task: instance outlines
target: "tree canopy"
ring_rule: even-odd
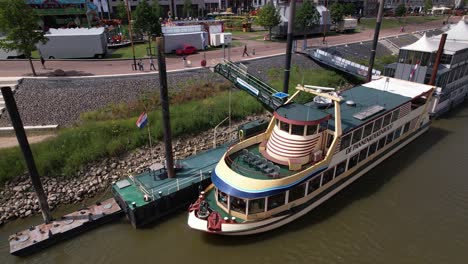
[[[260,25],[269,29],[269,35],[271,40],[271,32],[272,28],[280,24],[281,22],[281,17],[278,10],[277,10],[271,2],[269,2],[260,9],[257,20]]]
[[[125,21],[127,21],[127,14],[126,5],[124,1],[125,0],[121,0],[116,7],[116,17]]]
[[[432,0],[425,0],[424,3],[424,8],[425,12],[429,12],[429,9],[430,11],[433,7],[433,5]]]
[[[356,8],[354,4],[352,3],[346,3],[348,4],[343,4],[343,11],[345,16],[351,16],[355,14],[356,12]]]
[[[395,10],[395,14],[397,17],[401,17],[405,15],[406,13],[406,9],[405,4],[400,4],[400,6],[399,4]]]
[[[38,22],[39,18],[31,7],[23,0],[2,0],[2,4],[0,6],[0,30],[6,34],[6,38],[1,40],[0,41],[0,48],[4,49],[8,51],[17,50],[24,53],[24,54],[29,60],[33,75],[36,76],[35,70],[31,60],[31,54],[36,48],[36,44],[40,42],[46,43],[48,39],[44,36],[44,32],[40,30]]]
[[[333,3],[330,7],[330,17],[333,23],[335,23],[335,24],[343,20],[343,18],[345,14],[345,11],[344,6],[338,3]]]
[[[151,39],[153,35],[160,36],[162,33],[160,21],[160,14],[161,12],[159,4],[157,0],[153,0],[151,7],[146,0],[142,0],[138,5],[135,11],[135,20],[134,27],[135,31],[141,33],[145,33],[148,37],[149,50],[151,51]]]
[[[191,13],[192,11],[192,1],[190,0],[184,0],[183,5],[183,15],[186,17],[188,17],[192,15]]]
[[[320,14],[312,3],[311,0],[305,0],[298,10],[297,9],[296,17],[296,21],[299,26],[304,30],[309,29],[319,24],[320,22]]]

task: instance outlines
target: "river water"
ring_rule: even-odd
[[[135,230],[125,219],[103,226],[26,258],[20,258],[9,255],[8,235],[40,222],[39,217],[18,220],[0,228],[0,263],[129,263],[241,263],[444,263],[468,263],[468,103],[436,122],[429,131],[315,210],[300,219],[272,232],[246,237],[226,237],[210,235],[191,230],[186,226],[187,214],[183,212],[145,229]],[[53,213],[59,215],[74,209],[69,207]]]

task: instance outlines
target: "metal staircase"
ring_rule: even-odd
[[[266,83],[260,80],[247,72],[247,68],[245,65],[241,64],[238,65],[228,60],[224,60],[224,61],[218,64],[214,67],[213,71],[221,75],[227,79],[231,82],[238,88],[242,90],[246,91],[253,96],[265,106],[269,111],[273,111],[277,108],[285,103],[289,95],[278,91]]]

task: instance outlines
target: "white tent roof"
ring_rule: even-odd
[[[408,81],[394,78],[385,77],[381,77],[380,79],[364,84],[363,86],[374,89],[391,93],[396,94],[407,97],[414,98],[430,90],[433,86]],[[387,82],[388,79],[388,84]]]
[[[44,36],[68,36],[75,35],[73,36],[80,35],[102,35],[105,29],[104,27],[100,27],[98,28],[78,28],[58,29],[50,28],[48,33]]]
[[[447,40],[456,41],[461,41],[468,42],[468,26],[464,21],[462,18],[456,25],[452,27],[446,32],[447,34]],[[434,39],[440,39],[442,35],[439,35],[434,37]]]
[[[412,44],[402,47],[401,49],[405,50],[409,50],[425,52],[433,52],[438,50],[438,42],[433,41],[427,37],[425,33],[424,36],[417,41]]]

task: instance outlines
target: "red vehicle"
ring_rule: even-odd
[[[197,52],[197,50],[194,46],[188,45],[184,45],[182,49],[180,49],[176,50],[176,54],[179,55],[188,55],[193,54]]]

